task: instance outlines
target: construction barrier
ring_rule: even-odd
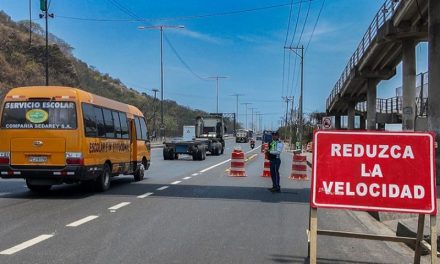
[[[298,154],[294,154],[293,156],[292,169],[291,175],[289,178],[289,179],[300,180],[308,180],[307,175],[307,163],[306,156],[304,155]]]
[[[244,152],[241,149],[237,148],[232,152],[231,157],[231,165],[229,173],[229,176],[240,177],[244,177],[246,176],[245,167],[245,156]]]
[[[263,153],[267,150],[269,149],[269,144],[267,143],[263,143],[261,147],[261,153]]]
[[[264,161],[264,165],[263,172],[261,176],[264,177],[271,177],[270,166],[270,162],[268,158],[268,154],[263,155],[265,156]]]

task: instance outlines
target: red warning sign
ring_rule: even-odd
[[[435,214],[437,210],[436,201],[435,157],[434,146],[434,136],[429,133],[395,132],[362,132],[340,131],[316,131],[314,135],[313,166],[311,188],[311,207],[332,208],[343,208],[347,209],[412,213]]]

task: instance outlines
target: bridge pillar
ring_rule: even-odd
[[[354,130],[355,126],[355,109],[356,103],[350,102],[348,106],[348,120],[347,129],[350,130]]]
[[[365,130],[366,128],[366,120],[364,115],[362,113],[360,116],[360,128],[361,130]]]
[[[377,81],[372,79],[368,79],[367,82],[367,129],[370,130],[376,130],[376,120],[377,122],[376,113],[376,107],[377,91],[376,89]]]
[[[403,55],[402,66],[403,71],[402,75],[403,81],[402,90],[403,94],[402,99],[402,129],[406,131],[414,131],[415,115],[416,83],[416,42],[412,39],[404,39],[402,42]]]
[[[437,102],[440,102],[440,74],[439,76],[440,69],[440,1],[436,0],[429,0],[429,6],[428,10],[429,16],[428,41],[428,67],[429,77],[428,96],[429,100],[428,105],[428,126],[429,130],[435,132],[436,136],[436,141],[439,142],[440,138],[440,104]],[[436,149],[437,167],[438,172],[440,168],[440,147]],[[439,184],[439,174],[437,174],[437,184]]]
[[[341,129],[341,116],[339,115],[335,115],[335,129],[339,129],[337,130]]]

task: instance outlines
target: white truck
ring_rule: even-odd
[[[209,114],[209,115],[197,117],[195,126],[184,126],[183,139],[173,140],[164,143],[163,154],[164,160],[171,160],[178,159],[179,154],[185,154],[192,155],[193,160],[204,160],[208,151],[212,155],[220,155],[224,153],[225,144],[224,137],[226,130],[224,123],[222,114]]]

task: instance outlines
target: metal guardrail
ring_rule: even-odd
[[[402,97],[400,96],[384,99],[376,99],[376,112],[383,114],[398,114],[398,115],[402,114]],[[416,115],[420,117],[427,117],[428,98],[421,98],[417,97],[416,100]],[[366,101],[356,104],[356,110],[360,112],[367,112],[367,102]]]
[[[428,102],[428,93],[427,95],[428,87],[428,72],[417,74],[416,78],[416,82],[420,84],[416,88],[416,115],[422,117],[427,116]],[[396,96],[391,98],[384,99],[376,98],[376,112],[384,114],[402,114],[402,87],[398,87],[396,90]],[[357,104],[355,109],[360,112],[367,112],[367,102],[365,101]]]
[[[372,42],[377,35],[378,31],[394,14],[397,7],[402,1],[400,0],[385,0],[384,4],[382,5],[380,9],[376,14],[374,18],[363,37],[356,50],[349,60],[343,72],[333,88],[331,93],[326,102],[326,108],[328,109],[330,105],[333,101],[336,96],[340,93],[342,88],[345,84],[351,72],[361,59]]]

